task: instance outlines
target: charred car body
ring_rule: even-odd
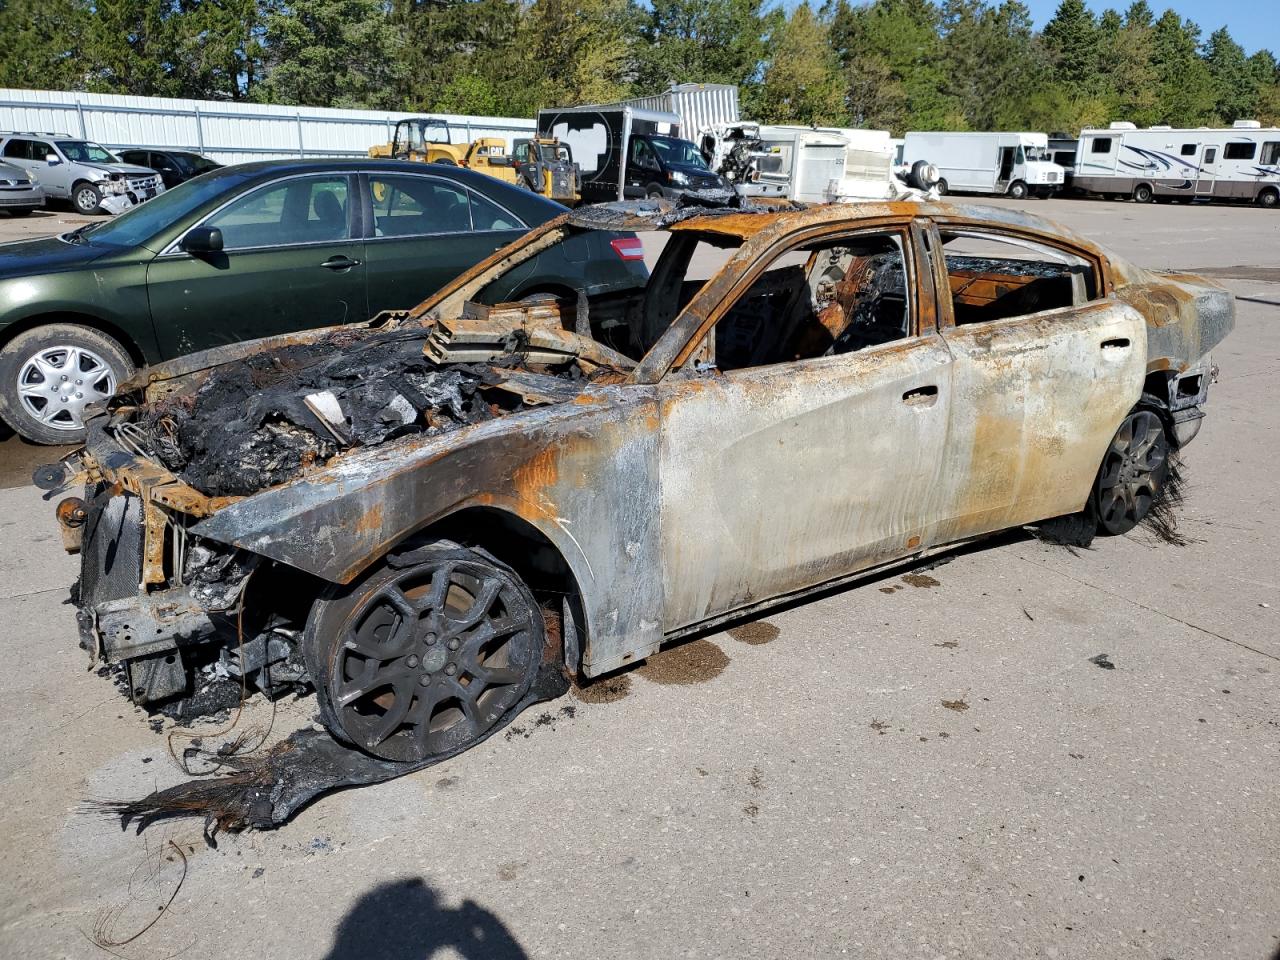
[[[1068,516],[1115,534],[1131,529],[1160,497],[1172,453],[1196,433],[1211,377],[1210,351],[1234,326],[1232,297],[1209,281],[1142,270],[1065,231],[1016,211],[914,203],[722,211],[640,201],[585,207],[543,225],[466,273],[417,308],[370,322],[219,348],[148,369],[89,419],[87,447],[37,477],[48,488],[87,485],[57,509],[69,548],[81,550],[80,635],[95,657],[127,665],[131,696],[145,704],[188,695],[216,668],[271,693],[313,685],[330,732],[382,760],[417,762],[458,752],[509,721],[544,667],[588,679],[646,658],[667,641],[782,600],[1002,529]],[[635,293],[483,306],[483,290],[548,247],[594,229],[665,232],[666,242],[646,288]],[[715,258],[724,264],[703,281],[694,274]]]

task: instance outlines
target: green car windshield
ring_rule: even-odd
[[[211,200],[229,192],[251,177],[252,173],[231,173],[220,176],[202,177],[185,182],[123,213],[111,220],[101,222],[78,234],[76,238],[92,244],[122,247],[146,246],[151,239]]]

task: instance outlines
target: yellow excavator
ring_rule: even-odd
[[[552,139],[535,138],[517,141],[516,157],[507,154],[505,140],[486,136],[470,142],[452,143],[450,123],[442,118],[423,117],[398,120],[390,143],[375,145],[369,149],[369,157],[398,159],[465,167],[572,206],[579,200],[577,165],[573,163],[567,147]]]
[[[484,137],[468,143],[452,143],[450,123],[443,119],[427,117],[404,119],[397,122],[391,143],[374,145],[369,151],[369,157],[390,158],[465,167],[513,184],[518,183],[518,176],[507,153],[506,144],[502,138]]]

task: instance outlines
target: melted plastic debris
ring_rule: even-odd
[[[139,833],[154,822],[191,816],[205,820],[205,834],[210,843],[220,830],[273,829],[286,823],[295,812],[325,793],[339,789],[388,781],[431,766],[472,747],[498,732],[531,705],[560,697],[569,689],[568,681],[557,664],[544,664],[526,696],[483,736],[458,748],[411,764],[379,759],[335,741],[328,733],[310,729],[297,730],[263,754],[240,755],[203,751],[199,755],[219,774],[194,778],[136,801],[89,801],[87,809],[119,817],[123,829],[136,822]]]

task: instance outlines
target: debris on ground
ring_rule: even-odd
[[[1088,659],[1090,662],[1103,669],[1110,670],[1115,670],[1115,664],[1111,662],[1107,653],[1102,653]]]

